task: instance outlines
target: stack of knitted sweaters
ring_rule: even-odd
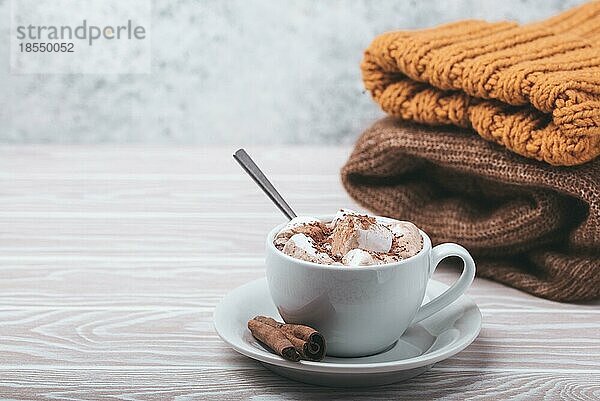
[[[389,117],[377,123],[362,135],[342,172],[342,180],[347,190],[359,203],[379,214],[412,221],[430,234],[434,242],[450,241],[460,243],[472,251],[478,263],[478,274],[547,298],[566,302],[600,298],[600,157],[600,62],[600,2],[592,2],[544,21],[527,25],[504,22],[463,21],[421,31],[387,33],[376,38],[366,51],[361,67],[366,88]]]

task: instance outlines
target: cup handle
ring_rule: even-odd
[[[421,306],[412,322],[414,324],[430,316],[446,307],[453,302],[463,294],[473,281],[476,270],[475,264],[473,258],[465,248],[457,244],[451,243],[446,243],[435,246],[430,253],[430,269],[429,276],[430,278],[440,262],[444,259],[451,256],[457,256],[463,260],[463,272],[457,281],[443,293],[426,304]]]

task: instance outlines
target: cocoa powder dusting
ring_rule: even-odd
[[[365,215],[345,214],[343,220],[338,220],[334,226],[331,222],[312,222],[290,229],[291,234],[303,234],[309,237],[313,240],[315,250],[319,253],[327,255],[336,262],[341,263],[344,256],[348,249],[345,248],[357,248],[358,244],[353,242],[349,236],[353,233],[355,228],[359,227],[364,230],[369,229],[372,225],[377,224],[376,218],[371,216]],[[399,261],[413,255],[407,255],[408,250],[397,235],[393,235],[391,246],[389,252],[378,252],[366,250],[379,264],[389,263],[395,261]],[[291,235],[274,241],[276,248],[282,250],[287,240]],[[352,215],[352,218],[347,219],[345,218]]]
[[[298,233],[304,234],[313,239],[317,243],[322,242],[326,235],[325,230],[326,232],[327,228],[323,223],[315,222],[293,228],[291,231],[294,234],[300,234]]]

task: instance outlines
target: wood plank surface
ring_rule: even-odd
[[[600,398],[600,310],[598,303],[562,304],[536,298],[488,280],[477,279],[467,293],[475,299],[483,312],[483,327],[479,338],[468,348],[412,381],[369,390],[336,390],[300,384],[279,377],[224,345],[212,328],[212,310],[227,292],[246,282],[264,276],[263,255],[264,237],[270,228],[284,219],[234,162],[229,148],[69,146],[0,146],[0,399],[116,399],[139,400],[172,399],[266,400],[359,399],[499,399],[594,400]],[[347,197],[339,181],[338,171],[349,153],[349,148],[280,147],[248,149],[296,210],[306,214],[328,214],[340,207],[358,207]],[[451,283],[459,274],[449,266],[441,266],[434,278]]]
[[[135,400],[196,399],[220,401],[225,400],[251,400],[255,401],[284,400],[385,400],[394,399],[419,401],[428,400],[468,400],[472,401],[505,400],[597,400],[597,376],[586,372],[571,372],[557,371],[539,372],[526,370],[507,372],[472,371],[436,368],[408,382],[381,387],[354,390],[332,389],[300,384],[278,377],[255,362],[244,361],[245,368],[227,369],[196,368],[186,369],[133,367],[124,370],[115,368],[78,370],[56,368],[51,370],[34,367],[5,373],[1,371],[6,383],[0,389],[0,397],[18,400],[51,400],[62,399],[77,400],[81,399],[96,400]]]

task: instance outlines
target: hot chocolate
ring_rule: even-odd
[[[331,222],[326,222],[310,217],[300,216],[293,219],[275,236],[274,244],[279,250],[288,255],[298,259],[316,263],[330,265],[363,266],[392,263],[397,262],[415,255],[423,248],[423,239],[417,227],[410,222],[385,220],[346,209],[340,209]]]

